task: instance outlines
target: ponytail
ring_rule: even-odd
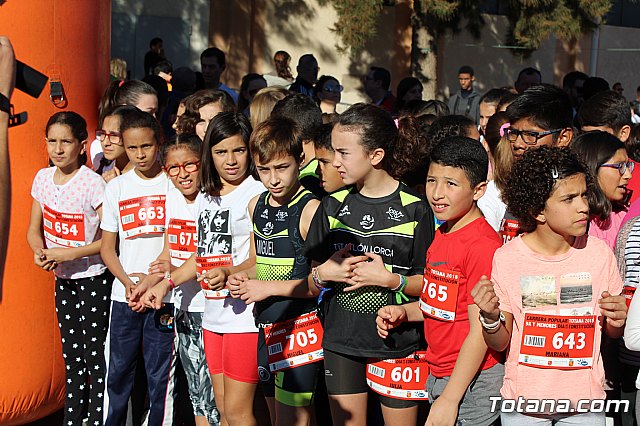
[[[426,140],[420,131],[420,126],[416,119],[411,117],[404,117],[398,120],[398,127],[388,113],[375,105],[359,103],[354,105],[339,116],[336,125],[348,132],[357,133],[360,137],[363,148],[369,152],[380,148],[386,152],[381,166],[388,174],[397,179],[401,179],[403,175],[417,168],[426,158]]]
[[[107,111],[112,111],[115,107],[123,105],[130,105],[135,106],[143,95],[153,95],[157,97],[157,92],[151,85],[139,80],[131,80],[127,81],[121,80],[114,80],[109,84],[102,97],[99,104],[99,125],[101,128],[104,118],[108,115]]]
[[[398,137],[391,155],[392,162],[391,167],[395,174],[394,177],[401,178],[411,173],[427,168],[429,153],[429,146],[427,142],[426,136],[423,132],[419,120],[411,116],[405,116],[397,120],[398,126]]]

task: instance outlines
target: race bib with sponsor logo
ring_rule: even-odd
[[[517,236],[519,231],[520,227],[519,221],[511,219],[503,219],[500,226],[499,234],[503,240],[503,244],[505,244]]]
[[[58,212],[44,204],[43,211],[43,226],[45,239],[60,246],[71,248],[78,247],[86,245],[85,238],[85,234],[84,213],[64,213]]]
[[[625,286],[624,285],[622,294],[624,295],[627,308],[629,308],[631,301],[636,290],[636,287],[630,286]]]
[[[587,369],[593,367],[593,356],[595,337],[595,331],[597,322],[595,315],[581,316],[571,316],[549,315],[525,313],[524,323],[519,358],[519,364],[540,368],[571,369]]]
[[[322,346],[323,328],[315,311],[296,318],[284,321],[265,327],[264,331],[268,354],[269,370],[273,372],[308,364],[324,359]]]
[[[199,276],[210,270],[220,267],[228,267],[233,266],[233,259],[231,254],[225,255],[196,256],[197,274]],[[201,285],[205,299],[216,300],[224,299],[230,295],[229,290],[225,288],[220,290],[211,290],[206,282],[201,280]]]
[[[165,231],[165,195],[157,195],[155,196],[146,196],[125,200],[119,201],[119,214],[123,229],[124,237],[128,239],[141,235],[152,235],[163,234]]]
[[[197,234],[195,221],[177,219],[171,218],[169,222],[167,231],[170,253],[171,258],[175,259],[184,260],[188,259],[192,254],[196,252],[197,242]]]
[[[431,317],[449,322],[453,322],[455,319],[459,286],[459,280],[460,276],[458,272],[438,267],[426,266],[424,276],[423,287],[419,303],[420,308],[424,314]]]
[[[379,394],[398,399],[409,400],[427,400],[426,383],[429,373],[429,369],[426,359],[426,351],[419,351],[404,358],[382,360],[367,364],[367,369],[366,378],[369,387]]]

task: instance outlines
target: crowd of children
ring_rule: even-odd
[[[66,370],[65,425],[124,425],[136,410],[146,411],[149,425],[184,424],[173,405],[176,396],[189,401],[195,425],[462,425],[605,424],[605,411],[594,408],[593,402],[625,398],[627,410],[607,410],[618,421],[633,422],[640,351],[640,303],[634,295],[638,281],[640,246],[639,202],[632,195],[639,132],[631,126],[630,108],[614,91],[596,94],[575,111],[566,92],[551,85],[535,85],[517,96],[505,89],[493,89],[479,99],[479,122],[449,113],[443,102],[410,100],[396,118],[375,104],[355,104],[340,114],[325,114],[309,96],[266,88],[250,94],[240,112],[228,92],[208,88],[182,99],[173,128],[177,134],[166,141],[156,116],[158,105],[154,89],[141,81],[112,82],[101,101],[99,127],[91,144],[85,120],[75,112],[56,112],[45,125],[45,143],[51,164],[36,174],[32,189],[33,205],[27,238],[37,266],[55,274],[55,300]],[[187,390],[178,396],[176,366],[185,374]],[[510,410],[508,401],[525,402]],[[94,171],[86,166],[89,151]]]

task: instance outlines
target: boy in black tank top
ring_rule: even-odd
[[[251,200],[248,207],[254,223],[254,240],[257,254],[255,270],[237,274],[228,280],[232,296],[256,303],[256,322],[259,329],[258,353],[259,375],[271,414],[272,424],[308,424],[312,414],[313,398],[319,373],[322,369],[322,327],[316,313],[316,299],[311,294],[297,298],[277,296],[273,289],[306,281],[310,271],[310,263],[303,252],[307,232],[319,203],[312,193],[302,187],[298,175],[302,146],[299,128],[290,120],[283,118],[270,118],[255,129],[251,138],[250,147],[260,179],[269,190]]]

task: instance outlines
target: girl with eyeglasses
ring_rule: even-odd
[[[55,271],[55,296],[56,312],[62,339],[62,350],[66,367],[66,398],[64,412],[64,424],[82,424],[86,418],[89,424],[102,424],[101,410],[105,388],[105,369],[104,346],[107,334],[112,277],[100,256],[101,240],[100,224],[104,194],[106,185],[102,178],[84,165],[87,161],[86,148],[87,137],[86,122],[78,113],[68,111],[54,114],[47,123],[45,140],[48,154],[53,167],[48,167],[39,171],[34,180],[31,193],[33,201],[27,240],[34,253],[34,264],[46,271]],[[39,291],[39,285],[34,285],[34,291]]]
[[[164,171],[174,187],[168,191],[166,202],[166,226],[164,248],[158,259],[149,265],[149,274],[171,275],[171,271],[179,267],[195,253],[197,244],[195,200],[200,189],[199,178],[201,140],[196,135],[190,134],[178,134],[175,139],[161,147],[161,155]],[[189,394],[193,407],[196,425],[219,424],[220,420],[215,401],[207,363],[205,357],[202,333],[202,320],[205,304],[205,300],[199,284],[194,278],[175,288],[172,299],[175,309],[176,350],[186,374]]]
[[[582,159],[596,179],[596,184],[590,199],[590,219],[589,234],[606,241],[613,251],[618,233],[627,210],[628,193],[627,184],[631,178],[635,163],[629,160],[624,144],[616,137],[606,132],[599,131],[585,132],[573,140],[570,146]]]
[[[137,80],[124,81],[122,80],[116,80],[111,82],[105,91],[99,103],[98,131],[104,130],[104,119],[113,112],[116,107],[127,105],[133,106],[156,117],[158,106],[158,98],[156,90],[151,86],[143,81]],[[89,152],[92,165],[94,170],[101,174],[109,170],[113,163],[106,158],[102,152],[101,138],[97,137],[89,145]],[[106,175],[107,181],[118,175],[113,173]],[[123,172],[122,167],[118,171]]]
[[[201,190],[195,198],[195,209],[197,240],[196,253],[188,259],[182,265],[144,295],[142,302],[148,307],[159,308],[162,304],[162,299],[174,288],[178,288],[196,277],[203,289],[205,304],[202,325],[205,352],[217,405],[223,424],[255,424],[252,401],[259,381],[257,355],[258,331],[255,324],[252,305],[246,305],[244,301],[231,298],[226,283],[229,276],[240,271],[248,269],[255,265],[255,248],[253,244],[253,226],[247,207],[252,198],[265,191],[265,187],[254,177],[254,168],[249,151],[249,140],[252,130],[249,120],[241,113],[223,112],[212,118],[203,142],[199,175]]]
[[[116,177],[134,168],[134,164],[130,162],[125,150],[120,131],[121,118],[123,113],[136,107],[130,106],[120,106],[107,113],[102,122],[101,129],[96,131],[96,139],[100,142],[103,157],[98,168],[96,169],[96,173],[100,174],[107,183]]]
[[[336,113],[337,104],[339,104],[341,100],[341,93],[344,88],[334,76],[322,75],[318,80],[315,86],[314,91],[317,103],[318,103],[323,113],[330,114]]]

